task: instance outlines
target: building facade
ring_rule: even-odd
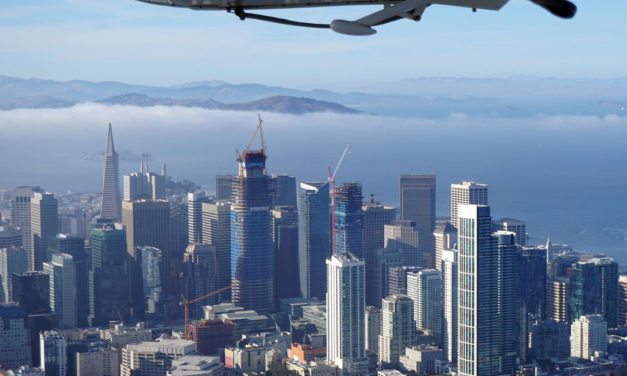
[[[194,192],[192,193],[188,193],[187,197],[188,229],[188,241],[191,243],[199,243],[203,241],[203,233],[202,204],[213,201],[203,192]]]
[[[449,363],[456,364],[457,360],[458,320],[458,252],[454,250],[444,250],[442,254],[442,264],[441,268],[442,278],[442,308],[443,312],[442,319],[442,331],[441,335],[444,354]]]
[[[420,248],[429,254],[433,254],[435,250],[434,238],[433,235],[435,228],[435,210],[436,188],[436,175],[413,175],[401,175],[400,182],[400,198],[401,206],[400,211],[401,219],[408,220],[416,222],[417,226],[421,231]]]
[[[414,316],[416,329],[427,329],[437,336],[441,335],[442,323],[442,277],[441,273],[434,269],[425,269],[417,272],[408,273],[407,278],[407,295],[413,301],[414,307]]]
[[[32,243],[31,262],[33,263],[35,270],[42,270],[43,263],[52,259],[48,248],[49,240],[57,234],[59,226],[58,223],[58,202],[52,193],[35,192],[31,201],[31,223]]]
[[[32,256],[33,242],[31,223],[31,203],[35,192],[41,192],[41,187],[23,186],[15,189],[11,195],[10,210],[11,225],[17,228],[21,231],[22,241],[22,245],[29,254],[30,256],[28,260],[28,270],[35,270],[34,260]]]
[[[478,183],[470,181],[466,181],[456,184],[451,184],[451,213],[450,217],[451,223],[456,229],[459,229],[459,206],[464,204],[479,205],[488,205],[488,185],[486,184]]]
[[[226,201],[219,201],[212,203],[202,203],[201,207],[202,213],[202,242],[215,247],[216,251],[217,273],[217,284],[220,288],[225,287],[231,284],[231,244],[230,240],[231,222],[230,218],[231,204]],[[229,290],[219,294],[218,298],[220,302],[230,301],[231,293]]]
[[[40,361],[41,367],[44,371],[46,376],[65,376],[68,374],[67,353],[67,339],[55,331],[46,331],[40,333],[40,353],[41,359]]]
[[[328,183],[301,182],[299,192],[299,262],[302,296],[306,298],[317,298],[321,300],[325,299],[327,289],[326,282],[326,260],[331,254],[330,192]]]
[[[76,267],[72,256],[64,253],[54,254],[51,261],[43,263],[43,270],[49,277],[50,289],[50,307],[52,312],[58,315],[60,328],[73,328],[77,326],[77,296]]]
[[[26,250],[22,247],[17,247],[14,246],[6,248],[0,248],[0,302],[10,302],[12,294],[12,274],[21,274],[27,271],[28,265],[28,256]]]
[[[400,358],[405,352],[405,348],[413,345],[416,331],[415,329],[416,325],[414,318],[414,303],[409,297],[401,295],[391,295],[383,299],[381,314],[382,318],[382,322],[381,333],[379,337],[379,363],[388,366],[398,366]]]
[[[379,306],[382,297],[376,296],[373,292],[375,291],[374,278],[376,271],[376,251],[384,247],[385,224],[390,224],[395,218],[397,210],[393,207],[387,206],[373,200],[364,203],[362,207],[364,228],[364,258],[366,265],[366,304]]]
[[[275,280],[275,298],[278,304],[278,299],[296,298],[301,296],[299,269],[299,242],[298,237],[299,233],[298,218],[298,213],[295,207],[289,206],[275,206],[272,211],[273,227],[273,240],[275,251],[275,266],[274,270]]]
[[[492,237],[491,229],[490,207],[481,205],[459,205],[459,231],[458,238],[459,256],[458,279],[458,370],[460,375],[500,375],[512,373],[515,367],[519,349],[519,318],[517,297],[518,287],[518,278],[507,278],[517,274],[515,234],[507,232]]]
[[[345,183],[335,189],[334,196],[334,203],[335,207],[334,211],[333,236],[333,254],[341,254],[350,253],[360,259],[364,259],[364,220],[362,208],[363,197],[361,184],[357,183]]]
[[[596,352],[607,352],[607,330],[608,326],[602,315],[583,315],[571,324],[570,345],[570,356],[589,360],[594,356]]]
[[[7,369],[15,369],[22,365],[31,365],[31,350],[29,342],[29,331],[27,323],[27,312],[16,303],[0,303],[0,364]]]
[[[105,325],[110,321],[130,318],[129,258],[127,251],[125,230],[122,225],[109,222],[96,224],[91,232],[91,263],[89,273],[89,325]]]
[[[343,375],[365,376],[368,371],[368,362],[365,352],[365,263],[352,254],[348,253],[331,256],[327,261],[327,282],[328,286],[327,301],[327,360],[332,362],[341,369]]]
[[[272,230],[271,199],[269,188],[269,178],[266,172],[266,158],[265,149],[252,151],[248,150],[238,157],[239,167],[239,174],[235,181],[231,209],[231,291],[233,303],[249,309],[265,312],[273,310],[274,304],[274,251],[272,239]]]

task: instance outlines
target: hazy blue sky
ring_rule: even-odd
[[[220,79],[232,82],[256,82],[306,88],[358,89],[372,83],[422,76],[466,76],[470,77],[507,76],[515,74],[568,77],[610,77],[627,76],[627,27],[624,20],[627,4],[624,0],[578,1],[579,13],[572,22],[557,19],[525,0],[512,0],[500,13],[484,11],[474,14],[468,9],[436,6],[429,7],[422,22],[403,21],[380,27],[376,36],[358,38],[339,35],[327,30],[301,29],[249,20],[244,22],[224,12],[203,12],[154,6],[131,0],[22,0],[3,2],[0,18],[0,74],[57,79],[117,80],[135,83],[170,84],[188,81]],[[274,10],[276,15],[314,21],[327,22],[335,18],[355,19],[375,9],[371,7],[337,7],[324,9]]]

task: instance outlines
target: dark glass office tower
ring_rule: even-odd
[[[126,234],[122,225],[104,221],[95,225],[91,232],[92,257],[91,268],[89,272],[89,324],[93,326],[98,325],[107,325],[110,320],[125,320],[129,318],[129,266],[126,242]]]
[[[362,189],[360,183],[346,183],[336,188],[334,195],[335,203],[334,224],[334,254],[343,254],[350,253],[360,259],[364,260],[363,233],[364,229],[362,203],[363,202]]]
[[[273,238],[275,249],[275,298],[278,303],[279,299],[301,297],[298,258],[298,214],[295,207],[291,206],[280,206],[274,208],[272,212],[273,218]]]
[[[272,208],[280,206],[289,206],[296,207],[297,203],[296,184],[296,179],[292,176],[280,174],[271,176],[270,181],[270,189],[272,200]]]
[[[496,301],[496,305],[490,305],[489,309],[496,309],[497,313],[493,317],[497,324],[496,330],[492,332],[494,339],[491,348],[494,356],[498,359],[496,367],[499,371],[498,375],[507,374],[512,374],[516,368],[516,363],[521,351],[521,345],[526,343],[527,331],[521,332],[520,295],[520,284],[518,279],[512,277],[520,274],[519,269],[518,247],[516,243],[515,233],[498,231],[493,235],[495,239],[497,255],[495,269],[492,273],[496,279]],[[512,333],[521,333],[520,337],[512,334]],[[478,291],[481,295],[481,285]]]
[[[232,197],[233,182],[237,177],[233,175],[216,175],[216,192],[215,201],[231,201]]]
[[[369,202],[364,203],[362,208],[363,212],[364,241],[363,245],[364,249],[364,260],[366,264],[366,305],[379,307],[383,297],[384,299],[387,295],[379,297],[376,291],[387,291],[387,281],[382,281],[377,285],[377,277],[382,272],[376,270],[377,262],[377,251],[384,248],[385,241],[385,225],[390,224],[395,218],[396,212],[396,208],[383,205],[372,198]]]
[[[87,254],[84,247],[85,242],[82,237],[75,236],[68,234],[59,234],[50,239],[49,246],[52,253],[66,253],[71,255],[74,261],[75,266],[76,280],[77,310],[77,325],[80,327],[88,327],[89,305],[89,292],[88,263]]]
[[[266,156],[264,148],[257,150],[246,150],[238,157],[239,167],[239,174],[235,181],[233,191],[233,200],[231,208],[231,264],[232,298],[233,303],[246,308],[264,312],[272,311],[274,304],[274,254],[272,238],[272,217],[270,208],[271,202],[269,187],[269,178],[266,173]]]
[[[525,313],[534,316],[538,319],[544,319],[546,315],[546,297],[547,275],[547,270],[546,249],[539,247],[525,247],[520,250],[519,256],[520,260],[520,269],[522,300],[523,308]]]
[[[415,221],[418,228],[423,230],[420,237],[420,247],[422,251],[435,256],[435,239],[433,235],[435,228],[436,175],[425,175],[407,174],[400,177],[400,213],[401,219],[406,220]],[[430,260],[435,260],[434,256]]]
[[[50,287],[48,274],[38,271],[33,271],[20,274],[13,274],[12,279],[12,301],[17,302],[26,310],[27,314],[38,314],[50,312]]]
[[[213,291],[219,288],[216,284],[217,278],[217,271],[216,248],[202,243],[195,243],[188,246],[183,256],[183,261],[179,267],[180,273],[180,291],[188,302],[208,294]],[[189,305],[189,317],[192,319],[198,319],[203,317],[203,306],[217,304],[217,296],[211,296]]]
[[[328,182],[301,182],[299,194],[299,253],[300,285],[303,298],[317,298],[321,301],[325,299],[327,290],[326,281],[326,259],[331,256],[330,191]]]
[[[571,322],[584,315],[593,314],[601,314],[608,325],[608,329],[617,327],[618,301],[618,265],[612,258],[600,256],[581,260],[573,264],[570,280],[570,292],[569,307]]]
[[[32,271],[24,273],[12,275],[12,300],[20,305],[27,312],[27,324],[29,333],[30,351],[34,366],[40,366],[39,339],[39,332],[53,329],[57,327],[57,316],[50,309],[50,288],[49,275],[43,272],[37,271]]]

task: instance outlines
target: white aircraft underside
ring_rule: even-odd
[[[350,5],[371,5],[375,4],[390,5],[401,3],[403,1],[369,0],[139,0],[145,2],[154,4],[188,8],[196,10],[218,10],[233,9],[240,7],[247,9],[271,9],[294,8],[325,6]],[[458,6],[479,9],[498,10],[504,6],[509,0],[431,0],[424,3],[434,4]]]
[[[508,0],[138,0],[147,3],[166,6],[181,7],[197,10],[225,10],[230,13],[235,13],[240,19],[244,20],[248,18],[296,26],[331,29],[339,33],[351,35],[370,35],[377,32],[372,27],[405,18],[416,21],[420,20],[425,9],[432,5],[440,5],[466,7],[474,10],[481,9],[498,11],[510,1]],[[383,5],[383,9],[353,21],[337,19],[327,24],[322,24],[294,21],[272,16],[248,13],[248,9],[275,9],[298,8],[352,5],[378,5]],[[559,17],[566,18],[572,18],[576,11],[576,6],[567,0],[529,0]]]

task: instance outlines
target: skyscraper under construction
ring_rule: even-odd
[[[272,230],[271,197],[269,187],[269,178],[266,172],[265,162],[267,157],[263,137],[261,119],[249,146],[238,156],[239,170],[238,176],[234,178],[234,183],[231,210],[231,266],[232,300],[235,305],[263,312],[273,310],[274,295],[273,278],[274,257],[272,237]],[[261,140],[261,150],[249,150],[254,137],[258,132]]]

